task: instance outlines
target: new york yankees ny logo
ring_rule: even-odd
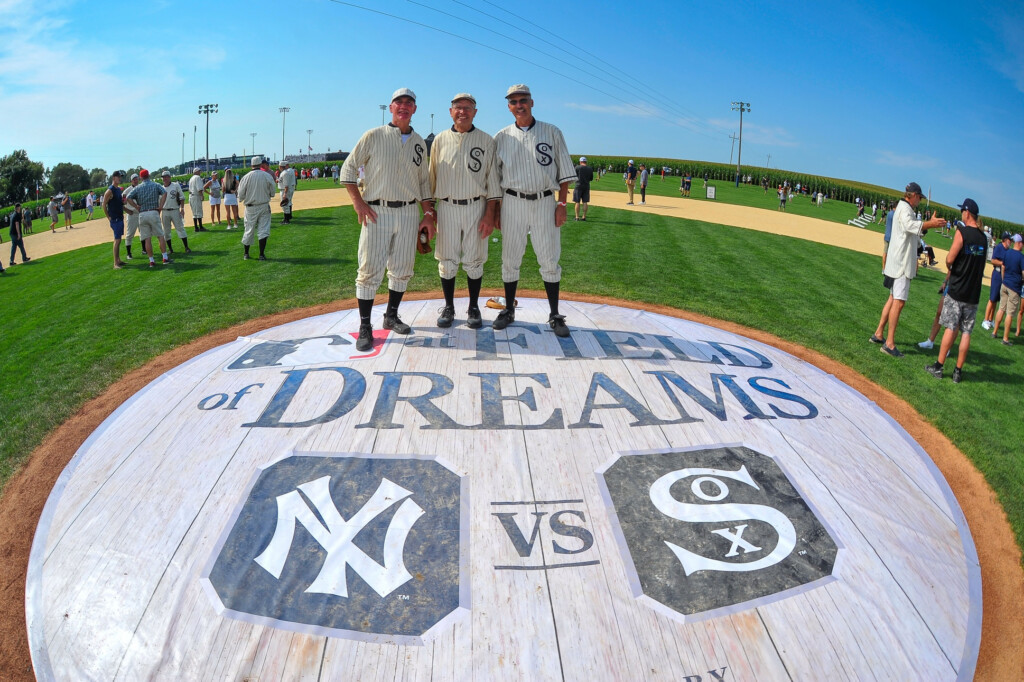
[[[628,549],[634,595],[651,600],[685,618],[738,610],[783,597],[785,592],[827,582],[834,566],[839,547],[827,529],[773,459],[745,447],[733,446],[698,450],[622,456],[600,472],[623,542]]]
[[[384,478],[370,500],[349,520],[342,517],[331,499],[329,488],[330,476],[325,476],[301,485],[294,491],[277,497],[278,518],[273,538],[267,548],[253,560],[279,579],[292,547],[296,524],[301,524],[326,551],[327,556],[318,575],[306,592],[333,594],[348,598],[346,567],[350,565],[380,596],[385,597],[413,577],[404,566],[403,554],[406,540],[413,525],[425,512],[408,497],[413,493]],[[353,542],[356,535],[398,501],[403,501],[388,527],[384,538],[383,565],[377,563]],[[312,501],[317,513],[308,506],[299,491]]]
[[[206,576],[208,585],[226,615],[307,632],[365,639],[379,635],[411,644],[459,608],[469,606],[468,583],[463,584],[461,555],[468,544],[468,529],[460,529],[466,482],[436,460],[417,458],[305,455],[295,454],[266,467],[257,476],[224,535]]]

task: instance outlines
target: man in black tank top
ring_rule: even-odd
[[[987,238],[978,224],[979,207],[973,199],[968,198],[959,206],[963,221],[958,221],[953,241],[946,258],[946,265],[949,271],[949,283],[939,322],[945,329],[936,363],[927,365],[924,369],[940,380],[943,375],[943,365],[950,350],[958,329],[962,335],[953,376],[953,383],[960,383],[962,369],[966,359],[979,303],[987,252]]]
[[[114,235],[113,251],[114,269],[121,269],[123,263],[120,259],[120,246],[124,233],[124,204],[120,185],[122,176],[118,170],[112,174],[111,184],[103,195],[102,204],[103,211],[107,218]]]

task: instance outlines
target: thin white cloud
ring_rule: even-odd
[[[903,168],[912,168],[929,169],[938,167],[939,161],[935,158],[924,155],[911,153],[907,154],[899,154],[889,150],[878,150],[876,160],[879,164]]]
[[[565,105],[570,108],[584,111],[622,116],[628,116],[648,118],[658,116],[660,112],[657,108],[651,106],[643,103],[633,104],[621,104],[599,105],[584,103],[569,102]]]
[[[798,147],[799,143],[788,130],[780,126],[765,126],[755,123],[745,121],[743,128],[743,141],[761,145],[779,147]],[[726,133],[738,133],[739,127],[738,117],[734,119],[724,119],[720,118],[708,119],[707,124]]]

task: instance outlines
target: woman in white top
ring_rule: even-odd
[[[220,210],[222,187],[219,177],[219,172],[214,171],[210,180],[204,185],[204,189],[209,192],[209,196],[211,211],[211,222],[216,225],[220,225]]]
[[[228,230],[237,228],[238,216],[238,201],[237,197],[238,181],[231,168],[225,168],[225,176],[222,184],[223,198],[223,203],[225,207],[225,218]]]

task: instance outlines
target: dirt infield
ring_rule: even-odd
[[[841,364],[815,352],[760,331],[661,306],[563,292],[565,299],[622,306],[682,318],[737,333],[776,347],[824,370],[863,394],[891,416],[926,450],[946,478],[968,521],[979,556],[983,589],[983,629],[976,678],[982,680],[1024,680],[1024,571],[1021,567],[1021,553],[1002,508],[982,475],[951,442],[904,401]],[[83,406],[75,415],[49,435],[32,454],[24,468],[9,482],[0,501],[0,679],[33,679],[25,623],[25,575],[34,532],[46,498],[65,465],[93,431],[126,400],[168,370],[205,351],[256,331],[307,317],[355,307],[354,298],[259,318],[209,335],[161,355],[126,376]],[[658,197],[648,204],[635,209],[789,235],[873,254],[878,253],[881,235],[856,228],[758,209]],[[26,238],[32,258],[110,240],[105,221],[92,221],[67,232],[51,235],[48,230]],[[298,209],[349,204],[345,190],[311,190],[299,194]],[[593,192],[594,205],[621,208],[622,194]],[[408,294],[414,300],[434,297],[436,293]],[[543,292],[521,292],[521,296],[545,297]],[[486,296],[503,294],[495,290],[483,292]],[[49,237],[51,250],[44,246]]]

